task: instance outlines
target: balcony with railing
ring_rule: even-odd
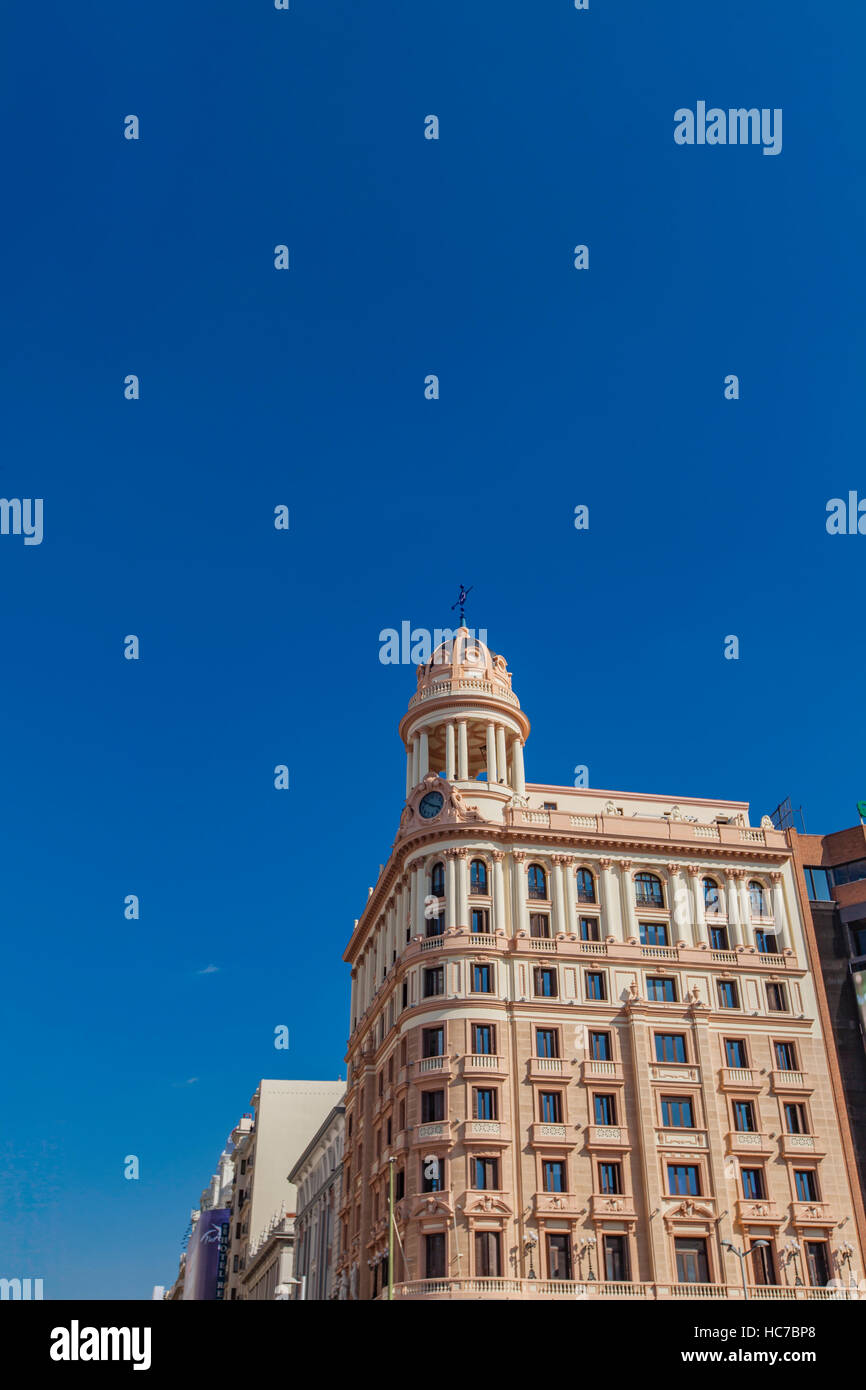
[[[506,1146],[510,1141],[510,1127],[502,1121],[489,1119],[468,1118],[460,1124],[459,1136],[463,1143],[476,1144],[480,1143]]]
[[[529,1126],[529,1142],[536,1147],[573,1148],[579,1141],[579,1135],[575,1126],[551,1121],[536,1121]]]
[[[780,1151],[783,1158],[792,1159],[800,1159],[804,1157],[819,1157],[826,1154],[826,1142],[818,1136],[804,1133],[783,1133],[780,1137]]]
[[[547,1081],[554,1079],[568,1081],[572,1080],[573,1070],[570,1060],[557,1057],[543,1057],[533,1056],[528,1059],[528,1074],[530,1080]]]
[[[812,1202],[792,1202],[790,1208],[792,1225],[799,1227],[819,1227],[826,1228],[836,1224],[837,1218],[830,1203],[814,1201]]]
[[[466,1054],[461,1060],[461,1070],[466,1079],[476,1079],[486,1076],[503,1077],[507,1075],[507,1067],[505,1057],[499,1054]]]
[[[729,1131],[726,1136],[727,1153],[748,1157],[767,1156],[775,1152],[774,1143],[769,1134],[762,1131]]]
[[[723,1067],[719,1073],[720,1090],[725,1091],[748,1092],[759,1092],[762,1085],[762,1078],[760,1072],[747,1068],[739,1068]]]
[[[617,1282],[507,1278],[458,1278],[407,1281],[393,1285],[394,1298],[406,1300],[476,1300],[481,1299],[537,1301],[613,1301],[722,1300],[742,1301],[744,1297],[743,1283],[722,1284]],[[862,1297],[856,1289],[775,1285],[751,1285],[746,1287],[748,1299],[767,1301],[849,1301]],[[387,1287],[378,1298],[388,1299]]]
[[[621,1062],[614,1060],[584,1059],[581,1065],[581,1078],[584,1084],[599,1081],[605,1081],[613,1083],[623,1083],[623,1068]]]
[[[805,1094],[814,1091],[814,1084],[809,1074],[798,1070],[774,1070],[770,1072],[770,1077],[774,1091],[784,1093],[800,1092]]]
[[[625,1125],[603,1125],[591,1124],[586,1127],[586,1145],[587,1149],[612,1150],[624,1150],[630,1147],[629,1131]]]

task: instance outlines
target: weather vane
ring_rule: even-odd
[[[467,589],[461,583],[459,590],[457,601],[451,605],[451,611],[459,607],[460,611],[460,625],[465,627],[465,602],[474,585]]]

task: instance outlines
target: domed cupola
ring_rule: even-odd
[[[451,782],[473,784],[482,781],[522,799],[525,795],[523,748],[530,727],[516,696],[505,658],[490,651],[468,628],[461,626],[434,650],[430,660],[417,668],[417,688],[399,728],[407,753],[406,797],[432,770]]]

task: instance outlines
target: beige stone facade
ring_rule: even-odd
[[[396,1198],[395,1297],[734,1297],[742,1290],[739,1251],[745,1251],[745,1276],[756,1297],[828,1297],[828,1281],[863,1277],[858,1208],[846,1163],[839,1114],[789,839],[766,820],[752,827],[747,804],[526,784],[523,749],[530,730],[504,662],[462,630],[418,670],[418,689],[399,728],[407,755],[406,798],[397,839],[347,947],[352,983],[339,1270],[350,1297],[380,1297],[388,1282],[388,1180],[393,1166]]]

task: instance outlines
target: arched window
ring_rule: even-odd
[[[752,917],[763,917],[766,915],[764,886],[759,882],[754,880],[749,882],[749,890],[750,909]]]
[[[703,879],[704,906],[707,912],[713,913],[717,913],[721,911],[721,902],[719,885],[713,878],[707,877]]]
[[[577,872],[577,883],[578,901],[582,903],[595,903],[596,899],[594,877],[591,871],[586,868],[580,868]]]
[[[528,871],[528,890],[530,898],[539,899],[547,899],[546,872],[540,864],[530,864]]]
[[[486,895],[488,892],[488,886],[487,867],[484,861],[476,859],[471,862],[470,869],[470,894],[475,895]]]
[[[431,874],[431,895],[437,897],[445,897],[445,868],[443,863],[439,862],[433,866]]]
[[[637,906],[664,908],[664,898],[661,880],[655,875],[647,872],[640,872],[635,877],[635,895]]]

